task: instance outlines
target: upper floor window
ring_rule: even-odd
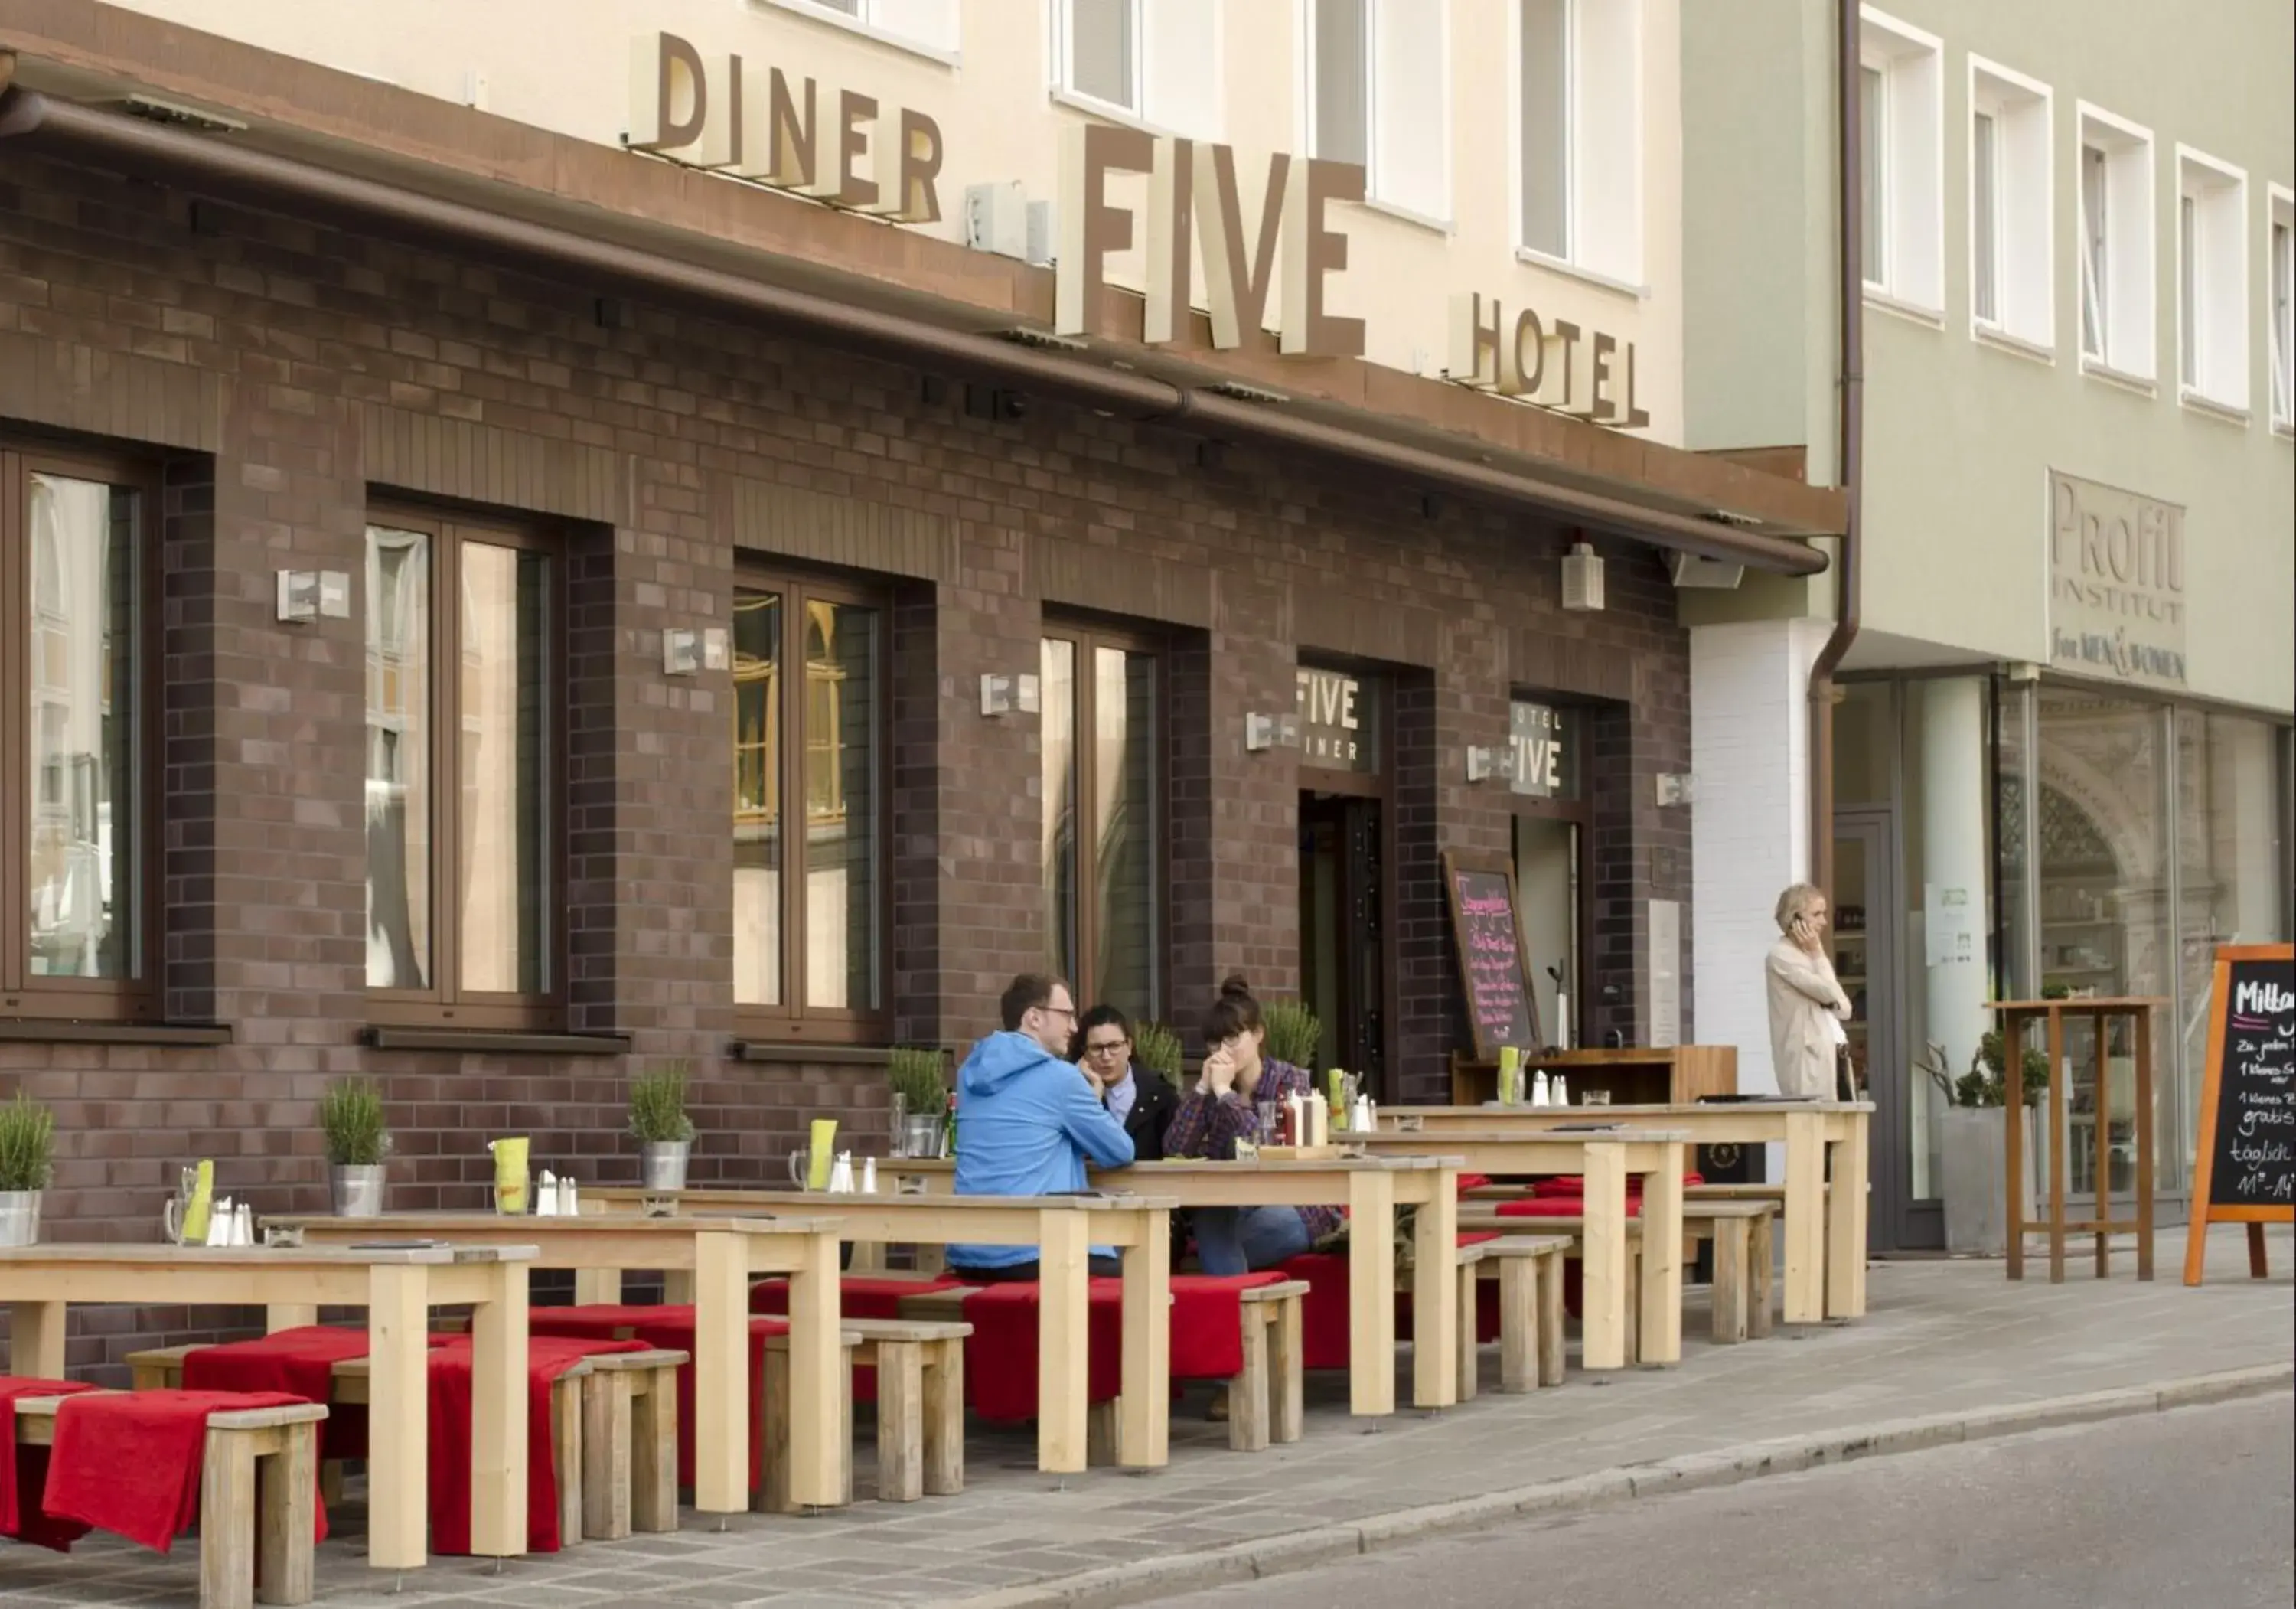
[[[1055,83],[1062,92],[1090,104],[1184,136],[1215,139],[1221,131],[1222,61],[1220,0],[1054,0]]]
[[[1868,8],[1862,10],[1859,127],[1861,205],[1859,237],[1865,283],[1869,293],[1933,314],[1943,311],[1941,237],[1942,181],[1941,41]]]
[[[1970,201],[1972,319],[1977,328],[2043,347],[2054,345],[2051,179],[2051,94],[2046,86],[1971,57]]]
[[[1043,873],[1046,903],[1048,970],[1070,980],[1079,1004],[1112,1003],[1136,1017],[1160,1013],[1163,981],[1164,815],[1160,659],[1143,639],[1099,629],[1053,628],[1042,642]]]
[[[1308,146],[1316,158],[1365,167],[1367,198],[1438,222],[1449,219],[1447,7],[1426,7],[1411,0],[1309,0]]]
[[[151,792],[156,660],[151,651],[153,482],[142,466],[97,455],[0,448],[0,1016],[124,1019],[158,1015]]]
[[[2079,280],[2082,351],[2086,360],[2128,375],[2149,380],[2155,372],[2153,188],[2152,138],[2148,131],[2085,105],[2079,111],[2078,159]]]
[[[1515,12],[1519,245],[1525,251],[1626,283],[1640,281],[1642,245],[1641,0],[1518,0]]]
[[[2275,185],[2270,199],[2267,273],[2268,276],[2269,363],[2272,391],[2272,423],[2284,428],[2296,426],[2296,196]]]
[[[745,571],[734,597],[734,955],[735,1003],[746,1031],[786,1037],[858,1039],[880,1036],[885,1025],[885,707],[887,694],[885,615],[875,597],[824,581]]]
[[[411,511],[377,512],[367,529],[365,608],[367,894],[367,973],[371,1014],[386,1020],[448,1020],[460,1028],[511,1028],[548,1025],[562,996],[562,606],[554,545],[522,529]]]
[[[959,0],[769,0],[784,10],[844,22],[858,30],[935,55],[954,56],[960,45]]]
[[[2178,211],[2177,223],[2179,380],[2182,394],[2239,411],[2249,406],[2249,347],[2245,232],[2245,176],[2241,171],[2187,148],[2178,148]]]

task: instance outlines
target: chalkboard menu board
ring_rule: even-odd
[[[2296,948],[2283,945],[2219,948],[2214,967],[2210,1029],[2205,1063],[2185,1284],[2198,1284],[2209,1220],[2248,1222],[2252,1272],[2262,1273],[2262,1222],[2296,1220]]]
[[[1512,1045],[1528,1053],[1539,1048],[1535,1004],[1528,986],[1516,914],[1516,886],[1512,864],[1505,858],[1445,851],[1442,858],[1444,878],[1458,956],[1464,997],[1478,1058],[1495,1060],[1500,1047]]]

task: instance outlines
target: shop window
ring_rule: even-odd
[[[1055,83],[1059,91],[1091,110],[1113,111],[1190,138],[1217,139],[1221,130],[1221,0],[1055,0]]]
[[[1409,0],[1311,0],[1309,7],[1309,146],[1316,159],[1364,166],[1366,197],[1434,222],[1449,218],[1448,8],[1428,9]]]
[[[149,640],[154,487],[144,467],[119,459],[0,450],[0,1017],[137,1018],[157,1014],[149,797],[154,660]]]
[[[1539,1038],[1548,1044],[1584,1044],[1581,1014],[1592,819],[1585,778],[1588,710],[1536,699],[1517,699],[1511,704],[1513,846],[1521,943],[1532,989]]]
[[[1520,0],[1515,12],[1518,242],[1521,251],[1628,283],[1641,276],[1641,0]]]
[[[529,530],[400,510],[376,513],[366,533],[365,646],[367,884],[367,977],[370,1014],[381,1021],[439,1021],[477,1029],[547,1026],[555,1020],[562,993],[562,604],[556,544]]]
[[[2085,362],[2149,381],[2155,372],[2152,138],[2149,132],[2085,104],[2080,108],[2078,163],[2081,337]]]
[[[877,599],[816,580],[745,574],[736,590],[734,625],[734,995],[747,1032],[802,1038],[864,1039],[885,1030],[884,735],[887,690],[883,609]],[[800,812],[793,821],[784,807],[793,800]]]
[[[958,0],[766,0],[782,9],[836,22],[890,43],[939,56],[955,55],[960,45]]]
[[[1970,61],[1970,211],[1972,320],[1978,332],[2010,337],[2031,346],[2054,345],[2050,161],[2052,98],[2048,86],[1972,56]]]
[[[2178,154],[2177,276],[2177,337],[2181,395],[2238,412],[2249,406],[2249,348],[2244,207],[2245,176],[2237,169],[2181,146]]]
[[[1864,276],[1868,294],[1932,314],[1943,312],[1941,234],[1942,52],[1939,39],[1866,8],[1861,15],[1860,142],[1863,210],[1860,224]]]
[[[1153,1016],[1162,1009],[1164,923],[1161,661],[1152,644],[1095,629],[1053,628],[1041,642],[1041,682],[1043,818],[1041,851],[1046,919],[1048,971],[1070,980],[1080,1004],[1112,1004],[1136,1016]]]

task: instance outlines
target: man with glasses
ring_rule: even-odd
[[[1078,1017],[1069,986],[1062,980],[1034,973],[1017,976],[1000,997],[1001,1030],[976,1045],[958,1071],[956,1194],[1026,1197],[1080,1192],[1087,1188],[1086,1161],[1107,1169],[1134,1162],[1135,1147],[1123,1122],[1103,1105],[1096,1081],[1069,1060]],[[1040,1269],[1035,1247],[956,1244],[948,1249],[949,1272],[971,1283],[1036,1280]],[[1115,1276],[1121,1268],[1112,1251],[1095,1247],[1091,1258],[1095,1275]]]
[[[1163,1159],[1163,1135],[1177,1107],[1177,1094],[1164,1079],[1152,1071],[1143,1075],[1132,1061],[1133,1032],[1129,1021],[1116,1006],[1103,1004],[1089,1009],[1079,1020],[1076,1048],[1079,1066],[1111,1114],[1120,1121],[1133,1142],[1136,1162],[1152,1162]]]

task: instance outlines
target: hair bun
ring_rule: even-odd
[[[1222,998],[1234,998],[1248,999],[1251,997],[1251,992],[1245,978],[1241,973],[1230,973],[1221,983],[1219,992]]]

